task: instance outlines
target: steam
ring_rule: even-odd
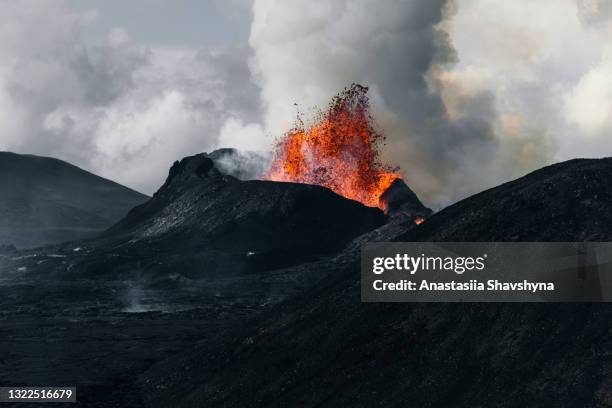
[[[495,137],[492,123],[496,114],[490,102],[493,97],[486,91],[464,98],[467,114],[452,118],[448,115],[441,92],[442,81],[428,80],[430,76],[455,61],[455,54],[441,25],[450,11],[443,1],[423,2],[392,2],[381,8],[375,0],[332,2],[278,2],[262,0],[256,1],[250,42],[255,51],[254,70],[262,87],[262,98],[266,109],[265,124],[270,133],[277,134],[288,128],[294,116],[293,101],[304,107],[324,106],[333,94],[352,81],[370,86],[374,116],[388,137],[385,155],[389,163],[399,165],[405,170],[408,183],[420,194],[435,203],[447,202],[482,186],[483,180],[489,173],[482,168],[491,164],[499,148],[499,142]]]
[[[77,12],[65,0],[50,0],[41,3],[33,0],[14,1],[0,0],[0,57],[3,62],[0,68],[0,111],[4,119],[0,123],[0,150],[4,150],[57,157],[146,193],[152,193],[160,186],[171,164],[182,157],[215,148],[219,142],[220,132],[227,122],[239,118],[247,123],[259,118],[258,89],[251,81],[247,62],[250,51],[246,45],[215,50],[202,48],[173,46],[147,46],[134,41],[126,29],[118,28],[111,30],[102,44],[88,45],[83,38],[82,29],[93,18],[91,14]]]
[[[475,192],[519,176],[548,163],[578,156],[595,157],[612,154],[609,136],[612,131],[612,45],[612,7],[609,0],[551,0],[490,3],[486,0],[385,1],[384,5],[375,0],[304,1],[254,0],[249,44],[218,49],[177,46],[144,45],[131,38],[128,27],[111,29],[103,43],[92,45],[84,41],[82,31],[96,14],[75,11],[68,0],[18,1],[0,0],[0,113],[0,149],[58,157],[146,193],[157,190],[175,159],[220,147],[232,147],[248,151],[269,152],[274,140],[293,126],[297,104],[302,111],[326,106],[332,96],[353,82],[369,86],[373,114],[387,137],[385,160],[404,169],[407,183],[431,205],[440,207]],[[256,175],[261,161],[255,156],[246,173]]]
[[[443,91],[446,105],[452,112],[463,94],[489,92],[493,97],[491,101],[496,111],[493,127],[500,146],[496,155],[500,170],[508,175],[506,179],[516,177],[547,163],[578,157],[599,157],[612,154],[612,149],[608,140],[612,125],[611,115],[612,83],[603,72],[610,72],[610,17],[611,3],[607,0],[572,0],[529,2],[505,2],[492,7],[487,1],[476,0],[461,3],[454,14],[444,24],[458,55],[458,63],[442,71]],[[462,92],[459,96],[447,93],[453,86],[459,86]]]
[[[579,145],[583,155],[610,154],[612,149],[593,139],[584,144],[588,131],[596,136],[609,128],[609,101],[608,58],[600,59],[605,53],[609,10],[604,1],[546,1],[534,3],[508,2],[491,7],[489,2],[478,0],[457,3],[446,1],[416,2],[392,1],[382,7],[376,0],[349,0],[333,2],[304,2],[255,0],[250,42],[254,52],[252,70],[259,85],[264,109],[264,134],[278,135],[290,128],[295,115],[294,102],[301,107],[324,106],[333,95],[353,81],[370,86],[374,116],[388,137],[385,159],[404,170],[409,185],[431,205],[442,206],[473,193],[519,176],[550,162],[572,156],[567,147]],[[262,144],[270,143],[264,136]]]
[[[145,291],[143,288],[136,286],[129,286],[124,296],[124,300],[125,306],[122,311],[128,313],[143,313],[151,311],[151,309],[143,304],[142,302],[146,295]]]
[[[215,151],[211,154],[216,165],[222,173],[235,177],[241,180],[245,180],[260,179],[264,177],[269,167],[271,156],[269,153],[265,153],[254,151],[242,151],[234,149],[223,149]]]

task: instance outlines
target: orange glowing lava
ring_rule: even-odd
[[[369,113],[368,88],[354,84],[334,97],[327,110],[318,114],[316,123],[309,127],[305,127],[301,120],[277,142],[271,166],[267,178],[274,181],[285,181],[312,184],[326,187],[340,195],[363,203],[368,206],[382,208],[379,198],[395,179],[403,177],[396,170],[381,163],[379,157],[379,149],[385,138],[374,129]]]

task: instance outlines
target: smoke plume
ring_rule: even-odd
[[[104,42],[91,45],[82,34],[96,14],[78,11],[67,0],[19,1],[0,0],[0,113],[0,149],[58,157],[150,194],[162,183],[173,160],[223,146],[269,153],[275,139],[292,127],[298,109],[307,115],[315,107],[325,107],[332,96],[353,82],[369,86],[373,115],[387,139],[383,158],[391,165],[400,165],[410,186],[431,205],[440,207],[475,192],[522,175],[545,164],[574,157],[598,157],[612,154],[612,145],[608,140],[612,127],[612,59],[612,3],[608,0],[557,0],[498,2],[483,0],[448,1],[358,0],[254,0],[249,42],[221,48],[142,44],[130,37],[130,27],[110,29]]]
[[[57,157],[146,193],[152,193],[161,185],[171,164],[182,157],[213,149],[219,145],[221,130],[238,119],[248,122],[259,119],[258,89],[251,81],[247,60],[250,52],[248,45],[218,49],[172,46],[151,46],[140,44],[132,39],[125,28],[112,29],[102,44],[86,44],[82,31],[93,15],[76,12],[66,0],[51,0],[42,2],[27,0],[17,2],[0,0],[0,57],[3,62],[0,67],[0,111],[4,119],[0,122],[0,150],[4,150]]]
[[[261,91],[266,133],[279,135],[291,126],[296,114],[294,103],[307,110],[314,106],[324,106],[333,95],[353,81],[370,87],[374,114],[382,131],[388,136],[385,157],[390,164],[398,164],[404,171],[408,183],[431,204],[441,206],[483,189],[517,177],[563,156],[563,146],[575,144],[585,132],[575,127],[607,128],[609,96],[593,94],[598,86],[607,86],[606,60],[581,79],[589,69],[586,65],[601,55],[602,38],[583,52],[587,37],[600,35],[609,9],[596,5],[580,6],[572,1],[524,3],[509,2],[492,5],[488,2],[477,0],[463,2],[435,1],[422,2],[390,1],[383,6],[375,0],[349,0],[330,2],[311,2],[255,0],[250,42],[254,52],[251,68]],[[599,117],[589,108],[579,109],[585,99],[599,107]],[[586,62],[577,69],[572,61],[577,57]],[[586,149],[591,155],[602,153],[591,146]],[[569,135],[568,126],[577,133]]]

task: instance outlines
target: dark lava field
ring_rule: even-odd
[[[609,241],[612,236],[612,159],[574,160],[550,166],[457,203],[432,215],[419,226],[413,220],[430,213],[413,194],[402,194],[411,201],[394,205],[398,212],[389,216],[316,186],[264,181],[243,181],[219,171],[210,157],[202,153],[174,164],[165,183],[155,195],[97,238],[20,251],[5,247],[0,254],[0,380],[3,385],[76,385],[79,407],[449,407],[612,407],[612,308],[606,304],[361,304],[359,281],[359,251],[361,242],[393,240],[406,241]]]

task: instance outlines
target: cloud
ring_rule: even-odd
[[[237,117],[230,117],[220,129],[219,145],[228,148],[234,148],[249,151],[268,151],[271,146],[264,142],[267,138],[264,130],[261,124],[257,123],[249,123],[245,124],[241,118]]]
[[[333,94],[354,81],[370,86],[375,118],[388,137],[386,159],[401,166],[410,185],[433,206],[442,206],[473,193],[520,176],[545,164],[574,157],[612,155],[612,148],[603,142],[610,129],[612,91],[607,73],[611,68],[608,47],[612,6],[608,0],[544,0],[536,2],[503,2],[494,4],[486,0],[415,2],[391,1],[381,7],[375,0],[347,0],[332,2],[304,2],[256,0],[250,42],[254,50],[252,69],[262,90],[262,99],[265,109],[265,135],[279,135],[290,126],[295,116],[294,101],[302,110],[325,105]]]
[[[565,160],[576,157],[599,157],[612,154],[609,138],[612,92],[606,73],[611,69],[609,39],[612,33],[610,29],[611,3],[607,0],[546,0],[535,2],[504,2],[491,7],[491,3],[483,0],[462,1],[455,15],[445,23],[458,57],[458,63],[447,70],[446,74],[465,88],[487,90],[495,96],[495,108],[498,114],[495,124],[496,132],[503,144],[500,152],[510,159],[509,164],[515,163],[512,176],[516,176],[550,162]],[[533,160],[524,160],[530,154]]]
[[[3,12],[0,16],[0,100],[0,149],[55,156],[151,194],[161,183],[171,162],[184,156],[225,146],[269,152],[274,140],[293,125],[297,103],[301,112],[326,105],[332,96],[352,82],[368,84],[376,123],[388,137],[384,156],[390,164],[401,166],[410,185],[432,205],[440,207],[468,195],[516,177],[550,162],[576,157],[610,155],[612,85],[606,74],[612,70],[610,45],[612,9],[608,0],[544,0],[536,2],[492,2],[483,0],[413,2],[390,0],[383,7],[375,0],[302,1],[254,0],[249,44],[218,49],[189,46],[144,46],[130,37],[129,27],[110,29],[104,42],[93,45],[83,39],[82,31],[97,13],[73,10],[68,1],[0,0]],[[244,0],[238,0],[236,7],[245,10]]]
[[[84,137],[92,142],[91,150],[96,153],[89,161],[97,171],[104,175],[149,192],[155,191],[163,180],[171,163],[176,159],[202,151],[210,151],[219,145],[219,132],[236,117],[247,118],[256,116],[257,110],[257,89],[250,84],[246,49],[218,52],[184,49],[149,49],[146,63],[134,70],[132,77],[133,84],[110,103],[85,109],[79,105],[54,110],[46,116],[47,123],[50,118],[61,117],[52,121],[64,125],[59,128],[49,129],[55,134],[69,135],[70,141]],[[239,55],[243,60],[237,61]],[[242,71],[236,68],[242,66]]]
[[[591,58],[577,62],[582,68],[578,77],[572,84],[564,89],[562,105],[566,121],[582,140],[583,144],[587,144],[592,147],[597,146],[600,151],[608,154],[612,151],[609,147],[609,137],[612,130],[612,80],[609,75],[612,70],[612,46],[609,41],[612,35],[612,2],[608,0],[577,0],[578,16],[582,24],[584,41],[582,46],[595,50]]]
[[[261,116],[258,98],[258,88],[251,82],[248,61],[250,51],[247,46],[214,50],[189,47],[156,47],[140,45],[131,39],[126,29],[117,28],[110,31],[105,42],[98,45],[85,44],[80,31],[91,17],[91,13],[77,13],[62,0],[51,0],[41,3],[29,0],[19,2],[2,2],[3,12],[0,18],[0,57],[4,61],[0,70],[0,109],[6,119],[0,125],[0,149],[53,156],[64,159],[119,182],[151,194],[162,182],[172,162],[184,156],[217,148],[220,131],[227,121],[243,120],[247,127]]]
[[[595,136],[603,131],[612,132],[612,78],[610,74],[612,71],[612,47],[609,52],[604,57],[600,63],[595,66],[582,76],[576,85],[565,94],[564,103],[565,111],[569,122],[578,126],[584,135],[589,136]]]
[[[612,2],[609,0],[577,0],[578,15],[584,24],[598,26],[607,24],[612,16]]]
[[[266,109],[265,122],[267,131],[277,135],[289,127],[295,116],[294,102],[307,109],[315,105],[324,106],[334,94],[353,81],[370,87],[374,114],[388,138],[387,159],[403,168],[410,185],[430,201],[438,204],[445,203],[482,186],[484,165],[493,160],[498,144],[494,136],[492,122],[496,114],[491,103],[492,95],[487,91],[465,97],[461,106],[466,109],[461,116],[450,118],[439,88],[444,83],[428,79],[434,71],[454,63],[456,54],[440,24],[451,10],[444,1],[416,2],[392,1],[381,7],[375,0],[350,0],[331,2],[297,2],[259,0],[254,3],[254,14],[250,42],[254,50],[253,68],[262,90],[262,98]],[[481,163],[479,172],[475,163]]]

